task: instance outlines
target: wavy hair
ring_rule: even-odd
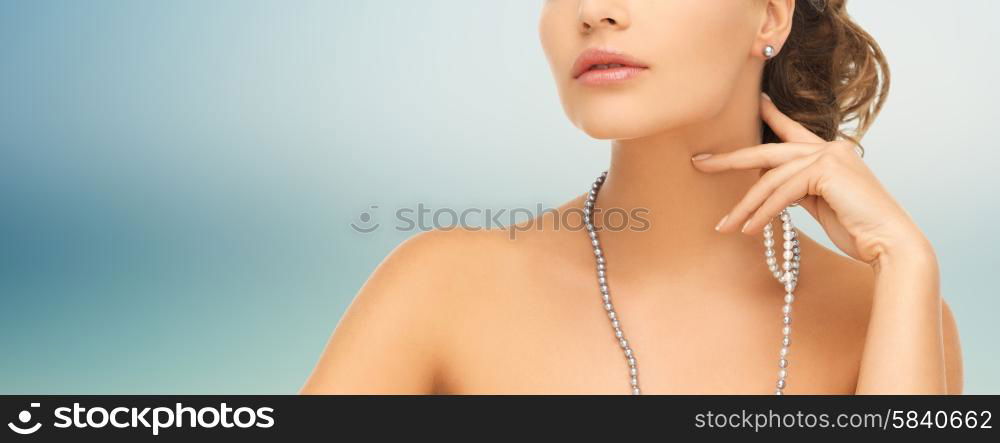
[[[827,141],[844,138],[858,144],[881,110],[886,100],[890,82],[890,72],[886,57],[873,37],[852,20],[846,10],[846,0],[796,0],[790,35],[778,54],[765,63],[761,87],[772,99],[779,109]],[[782,141],[765,125],[763,139],[765,143]]]

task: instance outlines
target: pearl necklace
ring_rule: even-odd
[[[779,369],[775,395],[782,395],[786,385],[788,362],[787,358],[790,342],[791,305],[795,298],[793,292],[796,286],[799,272],[800,249],[796,231],[791,222],[791,215],[786,208],[780,212],[779,217],[782,222],[784,251],[782,255],[784,261],[779,268],[773,247],[774,243],[773,230],[770,221],[764,228],[765,259],[769,270],[778,281],[784,285],[785,293],[782,311],[783,333],[782,344],[779,353]],[[604,308],[607,312],[617,341],[623,351],[629,367],[630,382],[633,395],[640,395],[637,363],[635,354],[628,342],[621,327],[620,320],[613,306],[607,282],[606,260],[602,250],[594,224],[592,214],[598,193],[607,176],[607,170],[594,182],[588,196],[583,210],[585,225],[588,232],[596,259],[598,280]]]

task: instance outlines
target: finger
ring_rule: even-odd
[[[810,181],[815,179],[818,169],[807,167],[797,173],[774,190],[747,221],[743,233],[748,234],[756,233],[775,216],[797,199],[810,195]]]
[[[693,157],[692,160],[696,168],[705,172],[719,172],[738,169],[775,168],[794,159],[804,157],[816,153],[823,147],[819,144],[801,143],[768,143],[739,149],[730,152],[714,154],[706,158]]]
[[[778,137],[787,142],[818,143],[826,141],[798,122],[781,112],[766,94],[762,94],[761,107],[761,117]]]
[[[759,181],[754,184],[740,201],[729,213],[724,224],[719,227],[719,232],[725,232],[729,226],[740,227],[752,216],[768,197],[772,195],[781,185],[814,162],[816,157],[808,156],[796,159],[769,171],[761,177]],[[779,210],[770,215],[772,217],[778,214]]]

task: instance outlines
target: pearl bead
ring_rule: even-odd
[[[782,329],[782,335],[788,336],[789,335],[790,335],[791,330],[790,326],[784,326]]]
[[[786,378],[787,376],[787,370],[785,369],[780,369],[778,372],[778,377],[782,379]]]
[[[632,394],[635,395],[640,395],[640,391],[638,387],[634,387],[632,391]]]
[[[786,304],[790,304],[794,302],[794,295],[790,293],[789,293],[784,296],[784,300]]]
[[[783,323],[787,325],[791,323],[791,317],[786,315],[783,318]]]
[[[793,237],[794,239],[794,231],[785,231],[783,234],[783,238],[786,240],[791,240]]]
[[[779,353],[781,357],[785,357],[787,356],[789,352],[789,348],[785,346],[784,346],[780,349]]]
[[[792,306],[789,304],[785,304],[782,308],[782,312],[786,314],[789,314],[792,310]]]
[[[785,335],[782,340],[782,343],[784,347],[786,347],[790,346],[790,337],[787,335]]]
[[[611,303],[606,303],[604,306],[604,307],[606,310],[607,311],[612,311],[613,308]]]
[[[786,385],[786,383],[784,379],[780,379],[782,380],[778,380],[777,384],[777,388],[780,389],[784,389]]]
[[[788,366],[788,360],[784,359],[780,359],[779,362],[779,367],[782,368],[787,368]]]
[[[771,257],[767,257],[766,261],[768,265],[773,265],[777,263],[777,258],[773,256],[769,256]]]

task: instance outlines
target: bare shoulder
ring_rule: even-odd
[[[804,244],[802,272],[810,277],[801,280],[815,298],[811,301],[818,322],[836,338],[829,341],[843,355],[858,355],[863,350],[875,293],[875,272],[868,264],[852,259],[809,239]],[[942,297],[941,306],[942,333],[946,365],[948,389],[949,394],[960,394],[963,389],[963,372],[962,355],[956,319],[948,303]]]
[[[807,287],[820,300],[811,300],[822,306],[827,312],[839,314],[844,319],[864,329],[867,324],[875,289],[875,274],[872,268],[867,264],[844,255],[821,244],[810,238],[806,238],[802,240],[803,255],[801,269],[803,275],[802,286]]]
[[[502,289],[520,285],[519,278],[527,279],[533,271],[545,271],[554,262],[560,262],[569,257],[588,257],[589,251],[573,236],[573,232],[560,228],[559,224],[576,214],[565,215],[568,207],[572,207],[575,200],[555,210],[543,212],[529,219],[513,225],[494,228],[468,228],[436,229],[420,233],[409,238],[392,251],[380,265],[366,286],[380,285],[384,282],[406,287],[436,301],[450,305],[474,301],[485,293],[495,293]]]
[[[377,281],[393,280],[416,289],[448,289],[448,282],[465,281],[481,281],[485,277],[489,277],[497,264],[510,259],[511,249],[504,231],[495,229],[461,228],[452,229],[436,229],[419,233],[409,238],[396,247],[379,266],[372,278]]]
[[[815,335],[822,340],[823,345],[831,359],[830,364],[849,364],[853,367],[858,366],[864,348],[875,291],[875,272],[869,265],[829,248],[806,236],[801,236],[802,258],[800,269],[802,276],[797,292],[800,314],[807,310],[810,315],[807,324],[815,327]]]
[[[964,387],[964,383],[962,354],[958,329],[956,320],[950,307],[946,301],[942,298],[942,325],[946,370],[948,394],[955,395],[962,394]]]
[[[447,349],[442,345],[450,333],[447,318],[456,314],[456,295],[489,287],[496,280],[497,266],[503,262],[504,246],[500,232],[489,230],[453,229],[421,232],[405,240],[392,250],[370,275],[338,322],[315,368],[300,393],[307,394],[351,393],[434,393],[443,390],[442,355]]]

